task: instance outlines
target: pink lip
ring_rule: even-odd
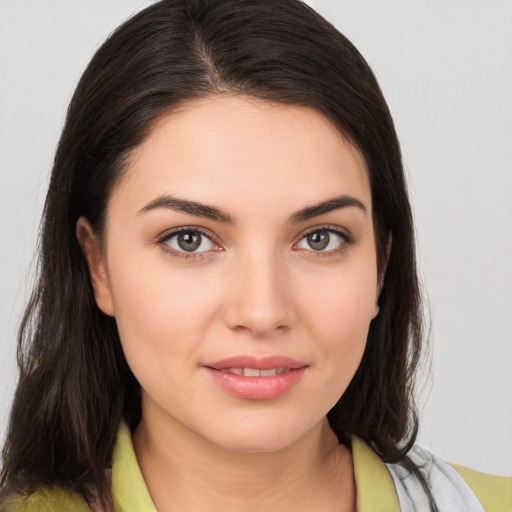
[[[263,370],[282,367],[288,369],[296,369],[306,367],[307,364],[285,356],[269,356],[260,358],[253,356],[241,355],[203,364],[203,366],[219,370],[229,368],[251,368]]]
[[[203,365],[204,369],[223,390],[236,397],[253,400],[266,400],[275,399],[297,384],[303,377],[307,368],[306,364],[284,356],[274,356],[259,358],[252,356],[236,356]],[[221,371],[230,368],[251,368],[263,370],[275,368],[285,368],[285,373],[268,377],[249,377]]]

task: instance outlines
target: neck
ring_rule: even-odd
[[[338,444],[338,440],[325,419],[298,440],[278,451],[267,453],[242,453],[224,449],[198,436],[179,425],[160,425],[152,420],[151,424],[142,420],[133,437],[135,452],[149,491],[159,512],[166,512],[171,510],[238,511],[242,507],[256,512],[280,507],[285,510],[355,510],[355,487],[351,454],[347,448]]]

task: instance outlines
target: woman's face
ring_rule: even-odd
[[[109,202],[102,258],[89,258],[98,305],[105,313],[115,316],[126,358],[143,391],[143,422],[159,424],[235,451],[273,451],[288,446],[321,425],[323,418],[344,392],[361,360],[370,322],[375,315],[378,282],[369,181],[363,158],[322,115],[311,109],[226,96],[213,96],[190,103],[158,121],[144,143],[137,149],[122,180],[113,192]]]

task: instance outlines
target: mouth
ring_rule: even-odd
[[[291,370],[302,368],[308,366],[306,363],[297,360],[286,356],[277,355],[271,356],[259,357],[248,355],[240,355],[216,361],[206,363],[202,366],[220,371],[227,371],[239,375],[252,376],[271,376],[281,374]],[[267,375],[264,373],[268,371],[273,373]]]
[[[280,396],[300,382],[308,367],[308,364],[283,356],[272,356],[261,358],[250,356],[237,356],[209,363],[203,365],[204,369],[223,390],[236,397],[252,400],[270,400]]]
[[[254,368],[227,368],[219,369],[211,368],[213,369],[222,372],[230,373],[236,375],[248,377],[271,377],[292,371],[290,368],[277,367],[279,368],[262,369]]]

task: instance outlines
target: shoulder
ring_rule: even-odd
[[[512,501],[512,479],[482,473],[460,466],[448,464],[436,457],[426,449],[416,446],[408,454],[409,459],[418,467],[419,471],[435,500],[439,510],[482,512],[488,511],[497,512],[510,512]],[[392,476],[401,505],[404,504],[402,510],[416,510],[420,500],[429,511],[428,499],[423,489],[423,485],[420,478],[411,473],[400,464],[386,464],[388,469]]]
[[[0,512],[53,512],[57,511],[62,512],[92,512],[92,510],[82,497],[71,491],[55,487],[45,488],[40,489],[29,495],[12,495],[8,497],[0,503]]]
[[[512,510],[512,478],[493,475],[476,471],[466,467],[453,464],[451,465],[464,480],[476,495],[486,511],[508,511]]]

